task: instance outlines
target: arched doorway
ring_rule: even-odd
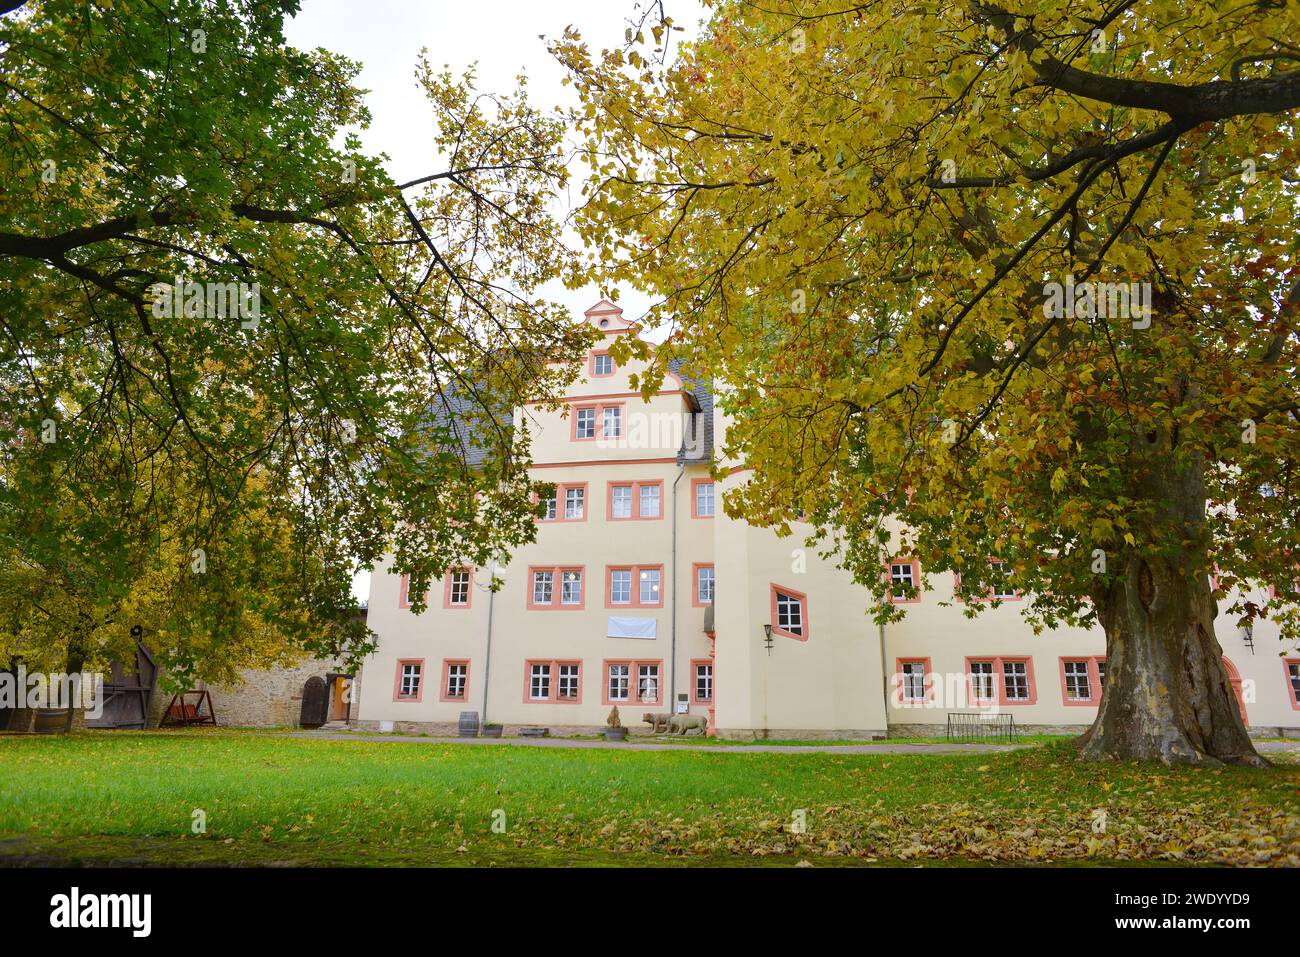
[[[1238,670],[1227,656],[1223,656],[1222,661],[1234,694],[1236,698],[1244,726],[1250,727],[1242,689],[1242,680]]]

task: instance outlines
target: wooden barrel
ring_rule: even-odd
[[[479,730],[479,715],[477,711],[461,711],[459,718],[458,731],[460,737],[477,737]]]
[[[36,710],[33,730],[38,733],[62,733],[68,728],[68,708],[40,708]]]

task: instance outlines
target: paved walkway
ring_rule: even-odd
[[[650,751],[698,751],[724,753],[777,753],[910,754],[981,753],[1017,750],[1035,745],[951,744],[891,744],[887,743],[852,745],[779,745],[766,744],[740,745],[673,744],[658,742],[646,735],[631,736],[625,744],[600,740],[556,738],[474,738],[440,737],[354,732],[308,732],[293,732],[292,737],[319,740],[346,741],[376,741],[417,744],[455,744],[477,746],[514,746],[556,748],[615,749]]]
[[[513,746],[555,748],[614,749],[656,751],[688,750],[721,753],[763,753],[920,754],[991,753],[1017,750],[1037,746],[1032,744],[1008,745],[965,743],[942,744],[912,743],[881,743],[854,745],[778,745],[757,743],[750,745],[712,745],[688,743],[674,744],[663,743],[645,735],[630,736],[626,743],[607,742],[602,740],[555,738],[474,738],[440,737],[359,732],[333,732],[307,731],[292,733],[291,737],[319,740],[346,741],[374,741],[415,744],[454,744],[476,746]],[[1256,741],[1256,749],[1263,753],[1300,753],[1300,739],[1286,741]]]

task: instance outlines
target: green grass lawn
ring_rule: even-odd
[[[0,739],[0,863],[102,863],[595,865],[684,863],[763,864],[1143,862],[1300,865],[1300,768],[1193,770],[1137,765],[1077,765],[1066,742],[995,754],[927,755],[651,751],[312,740],[265,734],[199,730],[161,733],[104,733]],[[206,813],[206,834],[190,832],[195,809]],[[494,811],[504,812],[505,833],[492,832]],[[1106,812],[1105,830],[1091,827],[1098,811]],[[791,827],[801,809],[807,830]]]

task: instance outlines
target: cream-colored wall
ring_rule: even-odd
[[[747,471],[722,457],[727,417],[715,413],[715,444],[720,472],[715,519],[692,519],[692,479],[709,475],[705,464],[677,465],[676,455],[691,406],[672,377],[648,403],[633,395],[629,375],[642,369],[635,361],[611,377],[577,383],[572,397],[615,396],[624,404],[628,442],[572,441],[570,421],[563,413],[532,408],[516,416],[533,434],[534,477],[557,483],[587,483],[587,519],[540,523],[536,543],[519,549],[498,572],[505,585],[491,597],[488,570],[477,570],[470,609],[444,609],[441,583],[435,584],[430,609],[420,616],[398,606],[400,579],[380,568],[372,577],[368,622],[381,638],[378,651],[367,661],[358,717],[363,724],[390,720],[398,727],[450,727],[464,709],[484,713],[488,607],[493,605],[488,720],[510,725],[586,728],[603,725],[610,706],[603,703],[605,660],[663,660],[663,701],[652,710],[635,703],[619,707],[625,724],[636,727],[644,710],[671,711],[673,691],[691,693],[691,659],[709,658],[711,643],[703,631],[704,609],[693,606],[693,563],[714,563],[717,577],[715,699],[717,727],[727,735],[823,736],[880,733],[888,726],[944,725],[949,711],[968,710],[967,702],[940,697],[933,708],[899,707],[887,681],[899,658],[928,658],[940,688],[965,687],[966,657],[1024,656],[1032,658],[1036,703],[1004,706],[1020,726],[1086,726],[1096,708],[1064,704],[1060,658],[1104,655],[1103,632],[1068,628],[1035,636],[1012,601],[969,620],[952,598],[953,577],[941,573],[926,583],[920,602],[908,605],[906,620],[885,627],[884,638],[869,614],[870,594],[802,541],[802,525],[788,539],[726,518],[721,505],[727,490],[746,480]],[[1251,725],[1300,727],[1300,712],[1291,707],[1274,624],[1255,624],[1255,655],[1246,650],[1234,624],[1221,614],[1217,632],[1226,653],[1243,677]],[[577,658],[583,662],[581,704],[525,703],[525,661]],[[607,565],[664,565],[663,609],[605,608]],[[530,566],[584,566],[583,610],[529,610]],[[608,521],[608,482],[655,480],[664,483],[661,520]],[[802,642],[774,634],[771,654],[764,648],[763,625],[771,622],[771,586],[774,582],[808,595],[809,640]],[[468,702],[439,702],[443,659],[470,660]],[[424,659],[424,691],[420,702],[392,700],[400,659]],[[654,617],[658,636],[652,640],[607,638],[608,616]],[[677,574],[670,583],[674,500],[677,508]],[[672,634],[674,593],[677,598],[675,671]],[[708,707],[691,703],[690,713],[706,714]]]

